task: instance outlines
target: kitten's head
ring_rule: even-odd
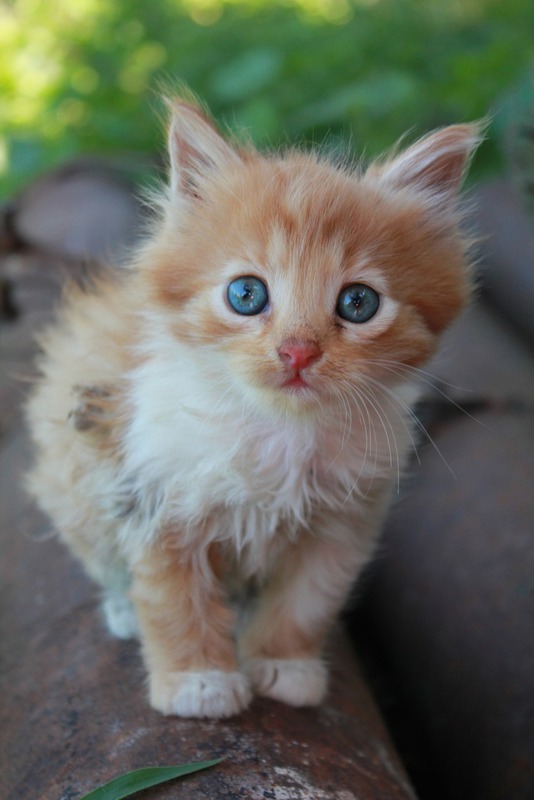
[[[303,152],[265,155],[227,143],[197,108],[175,101],[169,133],[170,187],[164,202],[163,223],[143,257],[152,299],[173,336],[198,349],[199,358],[211,361],[245,392],[282,408],[311,408],[324,400],[344,397],[371,378],[387,381],[398,367],[420,365],[434,350],[440,333],[456,317],[468,298],[471,284],[466,239],[459,227],[457,196],[464,170],[479,139],[478,126],[458,125],[435,132],[394,156],[361,172]]]

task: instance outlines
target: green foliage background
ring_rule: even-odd
[[[442,124],[476,119],[496,110],[506,90],[534,66],[534,2],[530,0],[232,0],[0,0],[0,197],[6,197],[39,172],[71,156],[86,152],[106,154],[153,153],[162,148],[158,86],[163,82],[183,81],[204,99],[217,118],[236,128],[246,128],[257,143],[275,146],[286,141],[323,142],[327,136],[334,147],[339,138],[369,155],[385,150],[408,129],[415,135]],[[497,148],[490,140],[478,162],[479,169],[494,169],[498,162]]]

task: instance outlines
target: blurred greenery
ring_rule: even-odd
[[[258,144],[275,146],[286,141],[346,143],[369,156],[388,148],[408,129],[415,135],[442,124],[479,118],[497,109],[506,90],[534,67],[534,3],[530,0],[150,0],[0,0],[0,197],[5,198],[38,173],[74,155],[85,153],[116,154],[155,153],[163,147],[158,89],[162,82],[182,81],[204,99],[216,117],[234,128],[245,128]],[[498,148],[490,141],[477,164],[480,171],[498,168]]]

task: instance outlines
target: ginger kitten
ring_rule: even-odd
[[[464,305],[471,291],[466,239],[460,229],[457,195],[463,173],[480,136],[476,125],[456,125],[436,132],[363,172],[300,152],[266,155],[227,143],[197,107],[174,99],[169,134],[170,180],[151,234],[126,270],[99,280],[91,291],[72,288],[56,322],[43,336],[42,375],[28,403],[28,418],[36,448],[36,460],[28,479],[30,490],[89,574],[103,588],[103,606],[110,632],[124,639],[138,634],[148,674],[151,705],[160,712],[188,717],[227,717],[243,710],[255,692],[296,706],[319,704],[327,690],[327,670],[321,656],[327,633],[361,568],[370,558],[401,469],[413,444],[412,406],[418,395],[414,369],[434,352],[440,335]],[[239,626],[231,596],[253,585],[256,594]]]

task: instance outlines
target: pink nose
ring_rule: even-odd
[[[288,340],[282,344],[278,350],[279,357],[284,364],[298,371],[306,368],[319,359],[322,355],[322,351],[316,342],[308,341]]]

